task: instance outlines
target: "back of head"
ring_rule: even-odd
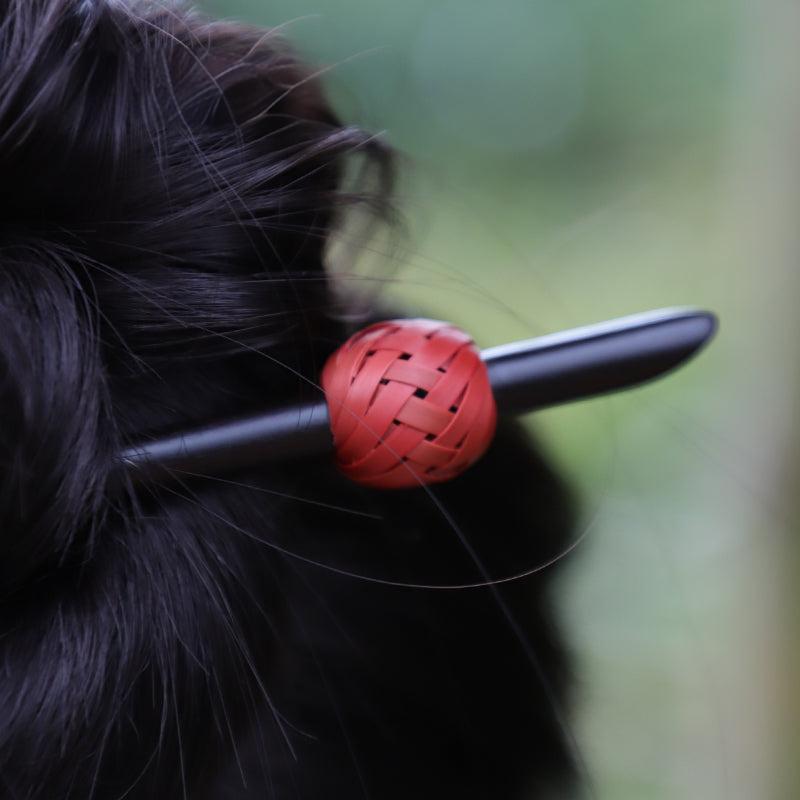
[[[0,556],[0,796],[9,798],[336,797],[518,797],[569,773],[568,749],[557,710],[567,679],[545,596],[550,573],[503,590],[435,591],[423,585],[457,583],[472,575],[472,548],[495,575],[551,557],[561,548],[572,518],[562,485],[518,430],[506,427],[479,467],[441,490],[444,516],[422,490],[384,497],[346,483],[327,463],[293,463],[255,469],[229,479],[183,475],[134,487],[117,466],[118,450],[146,436],[317,395],[313,386],[324,358],[346,334],[346,304],[324,271],[326,246],[348,208],[359,203],[380,214],[387,209],[393,158],[380,141],[337,120],[315,81],[274,33],[206,19],[177,5],[109,0],[0,0]],[[367,171],[348,192],[343,186],[353,160]],[[503,490],[502,511],[486,507],[484,497]]]

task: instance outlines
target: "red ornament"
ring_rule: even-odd
[[[422,319],[385,321],[363,329],[345,342],[328,360],[320,378],[328,404],[338,467],[355,482],[377,488],[406,488],[448,480],[460,474],[484,454],[494,436],[497,412],[485,365],[471,337],[448,323]]]

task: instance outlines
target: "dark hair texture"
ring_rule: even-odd
[[[564,485],[518,426],[503,422],[490,452],[465,476],[435,489],[383,493],[351,485],[325,460],[265,466],[225,477],[184,475],[134,487],[115,459],[117,451],[150,435],[320,396],[313,383],[325,358],[350,332],[347,301],[324,270],[328,244],[354,206],[382,215],[389,208],[394,157],[380,139],[341,123],[328,106],[317,82],[273,32],[212,20],[176,4],[103,0],[0,0],[0,757],[0,798],[11,800],[323,798],[534,798],[568,790],[574,766],[563,711],[569,679],[549,599],[553,568],[507,583],[462,589],[554,560],[572,536],[573,507]]]

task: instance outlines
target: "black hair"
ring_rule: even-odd
[[[323,269],[330,239],[354,205],[383,216],[389,211],[394,158],[381,139],[339,122],[311,74],[273,32],[208,19],[178,4],[100,0],[0,0],[0,745],[0,798],[31,800],[142,798],[534,798],[569,782],[574,767],[562,709],[570,681],[549,601],[552,568],[508,584],[463,588],[554,559],[572,535],[573,511],[568,491],[520,428],[504,423],[490,452],[466,475],[433,491],[374,492],[351,485],[324,461],[272,465],[224,478],[184,475],[135,487],[118,467],[117,452],[147,436],[318,395],[313,385],[325,358],[348,333],[347,301]]]

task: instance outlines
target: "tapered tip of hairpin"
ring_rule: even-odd
[[[682,365],[701,350],[714,335],[717,325],[716,317],[708,311],[689,308],[668,308],[647,312],[483,351],[498,407],[503,413],[522,413],[632,387],[660,377]]]
[[[688,310],[687,312],[694,321],[696,326],[695,339],[695,345],[694,349],[690,355],[696,352],[707,344],[715,335],[719,325],[717,316],[712,312],[704,310]]]
[[[675,308],[653,313],[662,315],[661,318],[654,316],[652,322],[645,326],[654,334],[653,348],[658,351],[656,365],[661,367],[661,372],[666,372],[681,365],[693,357],[709,343],[716,333],[718,326],[718,318],[710,311],[688,308]]]

